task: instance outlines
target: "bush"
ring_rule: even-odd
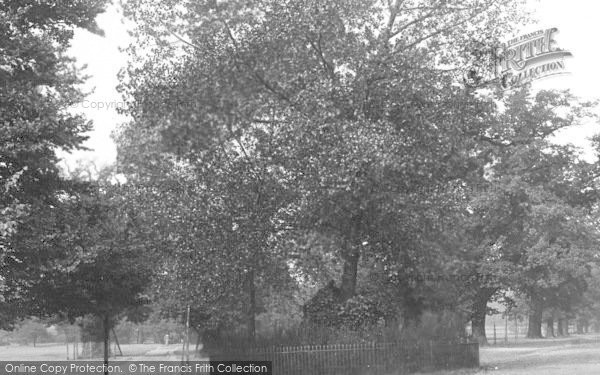
[[[0,330],[0,346],[5,346],[10,345],[11,339],[11,333],[3,330]]]
[[[339,288],[335,287],[334,283],[330,282],[327,286],[317,292],[313,298],[304,305],[304,319],[311,324],[324,327],[334,327],[339,328],[343,327],[357,330],[363,327],[370,327],[379,323],[385,317],[383,311],[376,300],[364,295],[357,295],[343,302]]]
[[[368,303],[361,298],[347,304],[347,309],[343,316],[350,321],[361,321],[361,325],[348,326],[340,325],[336,327],[305,322],[291,327],[286,327],[276,331],[270,331],[265,334],[258,333],[254,345],[258,347],[291,346],[341,344],[349,344],[379,342],[395,342],[409,346],[421,346],[433,343],[452,343],[465,341],[466,337],[464,330],[464,321],[459,314],[451,312],[427,312],[422,315],[420,321],[402,326],[395,324],[385,325],[380,317],[374,324],[366,324],[367,318],[375,320]],[[211,331],[211,337],[204,342],[208,354],[221,354],[233,350],[248,348],[250,344],[245,336],[245,330]]]
[[[401,328],[400,333],[401,339],[407,342],[434,342],[439,343],[465,341],[466,337],[464,318],[458,313],[450,311],[443,311],[441,312],[425,312],[417,323],[408,324]]]
[[[359,295],[349,299],[337,307],[338,323],[340,326],[349,328],[353,330],[358,330],[362,327],[367,327],[367,328],[375,326],[383,320],[384,315],[378,307],[377,303],[368,297]]]
[[[339,313],[340,304],[342,303],[341,292],[332,281],[326,286],[318,291],[304,306],[303,310],[305,320],[313,324],[320,326],[337,326],[341,323]]]

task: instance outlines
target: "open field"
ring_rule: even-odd
[[[67,356],[66,346],[63,344],[41,344],[36,347],[15,345],[5,346],[0,346],[0,361],[19,360],[30,360],[34,361],[55,360],[66,360]],[[120,345],[124,355],[110,358],[121,361],[136,360],[180,360],[181,345],[142,344]],[[69,351],[73,350],[70,346]],[[201,360],[199,357],[194,359]],[[83,360],[86,358],[79,358]]]
[[[600,374],[600,336],[585,335],[587,336],[574,336],[566,338],[537,340],[525,340],[518,345],[484,347],[480,351],[481,369],[436,372],[429,375],[481,375],[485,374],[504,375],[555,375],[572,374],[583,375]],[[12,345],[0,347],[0,360],[66,360],[66,349],[64,344],[42,344],[37,347]],[[124,356],[117,357],[118,360],[180,360],[180,345],[140,344],[135,345],[122,345]]]
[[[518,345],[508,346],[485,347],[480,350],[481,369],[477,370],[446,371],[431,373],[437,375],[480,375],[484,374],[505,375],[564,375],[568,374],[583,375],[600,374],[600,337],[588,335],[558,339],[528,340]]]

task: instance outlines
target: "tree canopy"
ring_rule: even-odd
[[[0,4],[1,31],[9,37],[0,42],[0,78],[7,82],[0,89],[0,189],[0,262],[6,271],[0,276],[0,317],[5,325],[17,314],[60,315],[71,320],[91,314],[103,319],[104,334],[124,314],[135,320],[147,318],[150,300],[158,315],[179,319],[189,307],[192,327],[207,333],[244,330],[249,340],[256,340],[265,316],[287,315],[289,325],[356,331],[376,327],[414,327],[429,313],[437,313],[460,331],[470,320],[475,338],[485,344],[485,320],[490,300],[527,301],[531,336],[540,336],[543,312],[579,313],[588,320],[594,309],[592,288],[597,287],[597,199],[598,163],[584,162],[574,147],[553,142],[557,132],[593,118],[592,106],[563,91],[532,91],[528,86],[504,92],[492,76],[493,54],[500,40],[527,20],[520,1],[264,0],[246,1],[127,0],[124,14],[135,21],[128,65],[119,75],[129,120],[115,132],[118,149],[116,172],[101,173],[97,182],[58,174],[56,151],[79,148],[92,124],[64,109],[84,97],[78,88],[83,78],[65,54],[74,26],[100,33],[93,19],[106,5],[100,0],[50,6],[31,1]]]
[[[55,203],[59,192],[68,189],[68,184],[60,177],[57,162],[56,149],[69,151],[78,148],[88,135],[84,133],[92,128],[90,122],[82,117],[67,112],[66,108],[83,99],[78,86],[82,81],[82,75],[66,52],[75,27],[81,27],[99,33],[95,20],[96,15],[102,12],[107,2],[103,0],[47,3],[36,1],[3,1],[0,6],[0,75],[0,184],[2,191],[0,198],[0,266],[7,267],[6,261],[16,262],[20,260],[11,243],[11,238],[20,222],[30,212]],[[7,326],[12,321],[10,311],[15,312],[10,306],[20,298],[21,290],[5,284],[4,274],[0,278],[0,326]]]

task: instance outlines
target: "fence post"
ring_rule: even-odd
[[[406,346],[399,342],[391,343],[379,343],[375,342],[316,345],[283,346],[251,349],[245,353],[254,353],[256,359],[271,360],[273,364],[273,374],[287,374],[291,375],[304,374],[319,375],[327,373],[357,373],[361,371],[371,374],[385,373],[385,371],[418,371],[439,370],[443,368],[466,367],[479,367],[479,347],[478,343],[455,344],[437,343],[433,340],[428,340],[415,346]]]
[[[431,339],[429,342],[429,353],[430,361],[429,365],[432,366],[433,366],[433,342]]]

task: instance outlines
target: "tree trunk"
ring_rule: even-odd
[[[341,292],[341,296],[344,301],[354,296],[356,291],[357,279],[358,264],[360,256],[359,249],[346,242],[345,249],[343,249],[344,253],[342,257],[344,262],[340,288]]]
[[[559,318],[558,321],[558,336],[564,336],[566,335],[565,328],[565,319],[563,318]]]
[[[485,328],[486,313],[480,313],[473,316],[472,323],[472,335],[474,339],[478,342],[480,346],[484,346],[488,345]]]
[[[569,319],[567,318],[565,318],[565,322],[564,331],[565,336],[569,336]]]
[[[199,333],[196,329],[197,337],[197,338],[195,346],[195,350],[196,354],[198,352],[201,341],[201,337],[200,332]]]
[[[251,345],[255,344],[256,330],[256,319],[255,321],[256,313],[256,298],[255,277],[255,273],[253,268],[248,274],[247,284],[249,301],[247,316],[248,334],[248,339]]]
[[[110,322],[109,315],[105,313],[103,323],[103,330],[104,352],[104,361],[105,369],[104,373],[105,375],[109,375],[108,369],[109,359],[109,342],[110,326]]]
[[[487,311],[487,303],[496,290],[491,288],[482,288],[476,293],[472,307],[471,323],[472,325],[472,337],[482,346],[487,345],[488,343],[486,335],[485,326]]]
[[[553,317],[550,317],[546,319],[546,323],[547,329],[546,337],[555,337],[554,328],[554,321]]]
[[[531,310],[529,314],[528,321],[528,329],[527,338],[543,338],[541,330],[542,323],[543,305],[541,298],[535,296],[531,298]]]

